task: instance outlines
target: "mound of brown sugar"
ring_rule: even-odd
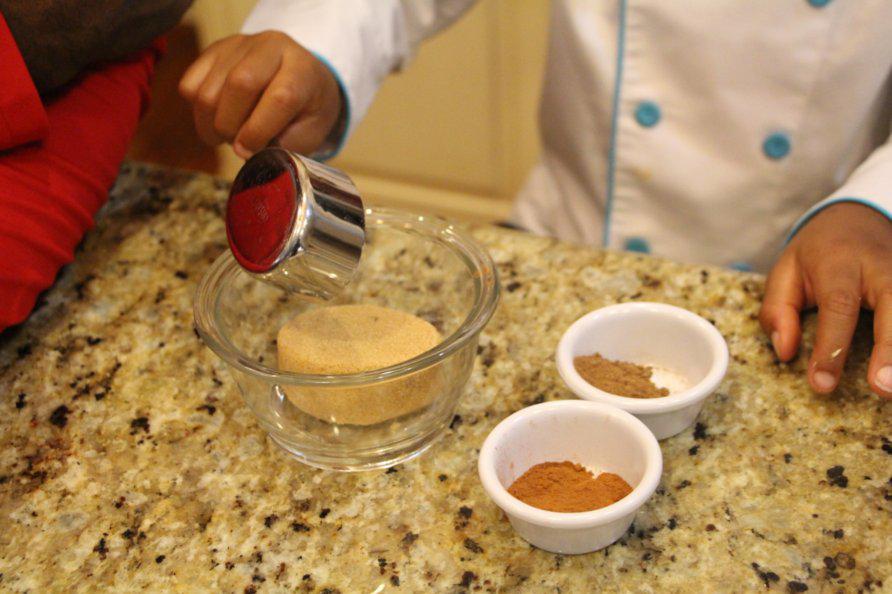
[[[560,512],[580,512],[589,511],[605,507],[622,499],[632,491],[631,486],[621,477],[612,473],[602,473],[596,478],[584,467],[569,461],[547,462],[533,466],[516,479],[508,489],[509,493],[525,503],[544,510]]]
[[[586,356],[579,356],[574,358],[574,367],[581,377],[596,388],[615,395],[634,398],[652,398],[669,396],[669,389],[657,387],[651,380],[653,369],[650,367],[622,361],[615,361],[603,357],[598,353]]]
[[[279,367],[284,370],[305,373],[342,375],[383,368],[406,361],[436,346],[441,338],[439,332],[429,322],[406,312],[369,304],[346,304],[312,309],[297,315],[280,328],[277,339]]]
[[[440,333],[430,323],[409,313],[369,304],[351,304],[317,308],[301,313],[282,326],[277,337],[278,365],[281,370],[309,374],[341,375],[379,369],[406,361],[436,346],[441,339]],[[416,411],[428,405],[442,387],[442,366],[433,366],[413,374],[401,376],[389,381],[340,387],[284,384],[283,388],[286,395],[294,405],[313,416],[328,422],[362,425],[371,425]]]

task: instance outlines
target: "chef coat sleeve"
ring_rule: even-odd
[[[874,209],[892,221],[892,138],[883,145],[879,147],[858,167],[854,171],[847,180],[837,191],[808,210],[794,225],[787,239],[787,242],[814,216],[830,205],[842,202],[850,202],[859,203]]]
[[[0,14],[0,151],[12,148],[19,145],[43,139],[47,134],[49,123],[42,102],[14,39],[2,14]]]
[[[335,139],[323,159],[336,154],[367,111],[379,86],[387,75],[406,66],[420,42],[454,22],[476,0],[260,0],[243,25],[242,32],[249,34],[270,30],[282,31],[313,53],[332,71],[341,88],[346,124],[340,137]]]

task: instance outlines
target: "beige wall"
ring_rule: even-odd
[[[459,218],[494,220],[506,217],[512,199],[539,154],[535,117],[545,51],[548,3],[541,0],[482,0],[458,23],[423,46],[409,67],[386,81],[368,115],[354,133],[344,152],[332,162],[350,173],[369,203],[394,205],[420,212],[431,212]],[[253,2],[249,0],[199,0],[193,10],[194,21],[209,30],[203,41],[209,41],[236,29]],[[227,150],[221,175],[232,177],[240,164]]]

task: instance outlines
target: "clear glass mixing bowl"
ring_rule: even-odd
[[[456,405],[471,372],[480,333],[497,306],[499,288],[496,270],[488,253],[469,236],[440,219],[378,208],[366,211],[367,238],[357,275],[342,295],[330,302],[318,303],[260,280],[241,269],[228,251],[219,257],[201,280],[196,293],[194,308],[196,328],[207,345],[228,365],[248,406],[275,443],[304,463],[323,468],[352,471],[391,466],[420,454],[440,436],[452,417]],[[344,303],[374,304],[408,312],[431,322],[444,338],[436,347],[410,360],[384,368],[348,375],[315,375],[284,372],[277,369],[276,339],[279,328],[294,316],[309,309]],[[350,416],[349,409],[367,405],[376,410],[411,391],[415,404],[411,412],[361,425]]]

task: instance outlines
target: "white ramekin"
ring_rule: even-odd
[[[615,406],[636,415],[660,440],[675,435],[693,424],[707,397],[712,394],[724,377],[728,364],[728,350],[726,342],[716,328],[703,318],[682,308],[660,303],[636,302],[608,306],[594,311],[580,318],[566,330],[557,348],[556,367],[567,386],[581,399]],[[618,396],[593,387],[577,373],[572,360],[577,356],[597,353],[607,358],[667,368],[685,377],[691,387],[665,397],[642,399]]]
[[[649,499],[659,484],[662,468],[662,454],[658,443],[648,428],[630,414],[611,406],[578,400],[562,400],[531,406],[513,414],[497,425],[484,442],[478,460],[478,472],[485,491],[505,513],[520,536],[535,546],[555,553],[576,554],[594,551],[609,545],[625,534],[639,508]],[[619,475],[633,487],[633,491],[618,502],[597,510],[575,513],[546,511],[524,503],[509,494],[507,488],[530,467],[543,462],[560,462],[566,460],[580,464],[596,473],[611,472]]]

